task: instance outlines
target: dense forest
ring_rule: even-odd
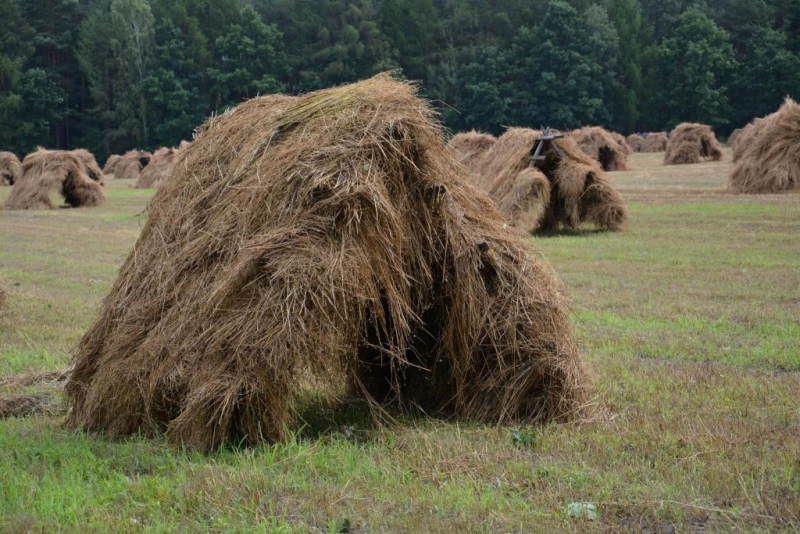
[[[54,148],[86,147],[102,158],[134,147],[150,149],[191,138],[192,131],[209,116],[252,96],[278,92],[299,93],[362,79],[388,69],[421,83],[421,93],[436,104],[447,127],[456,130],[475,128],[495,133],[510,125],[575,127],[586,124],[602,125],[624,133],[667,129],[685,120],[707,123],[724,135],[753,118],[775,111],[786,95],[800,96],[800,0],[152,0],[0,0],[0,149],[23,154],[38,145]]]

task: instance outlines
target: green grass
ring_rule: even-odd
[[[800,280],[800,195],[734,196],[723,191],[729,162],[663,168],[659,154],[633,155],[631,171],[610,175],[628,201],[631,216],[628,230],[620,234],[581,232],[532,239],[564,282],[580,344],[595,377],[600,414],[595,420],[575,424],[516,429],[407,417],[384,427],[375,427],[357,403],[337,413],[324,410],[305,414],[306,424],[289,442],[253,448],[230,447],[207,456],[172,448],[161,440],[133,438],[118,442],[62,429],[58,416],[0,420],[0,531],[303,532],[396,532],[662,532],[672,527],[678,532],[793,532],[800,528]],[[91,322],[145,221],[141,214],[153,192],[130,189],[126,181],[108,180],[109,201],[103,208],[0,214],[0,284],[9,287],[9,305],[0,314],[0,375],[64,368],[70,352]],[[599,511],[599,521],[569,518],[565,510],[570,502],[593,502]],[[8,386],[0,394],[36,391]],[[0,188],[0,200],[7,198],[9,188]]]

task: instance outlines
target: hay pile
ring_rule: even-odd
[[[126,179],[132,179],[139,180],[142,170],[148,166],[152,158],[152,153],[136,150],[131,150],[122,156],[114,168],[114,174],[115,178]]]
[[[410,86],[381,75],[364,82],[296,97],[258,97],[207,123],[150,204],[148,221],[94,324],[79,344],[66,391],[72,405],[68,425],[118,436],[166,432],[172,441],[206,451],[231,438],[251,443],[281,439],[295,426],[295,413],[309,389],[327,397],[345,391],[378,402],[394,400],[435,412],[492,422],[564,419],[583,412],[590,392],[589,380],[574,343],[566,309],[553,274],[518,233],[504,227],[503,218],[487,197],[466,183],[429,110]]]
[[[179,153],[178,149],[163,147],[154,152],[149,164],[143,169],[136,184],[136,188],[158,188],[169,178],[173,171]]]
[[[626,138],[622,134],[612,131],[608,132],[617,143],[621,146],[623,150],[626,155],[633,153],[633,149],[627,142]]]
[[[83,166],[84,171],[90,179],[104,186],[104,173],[100,168],[93,154],[91,154],[88,150],[82,149],[71,150],[70,153],[76,156]]]
[[[723,155],[721,146],[710,127],[706,125],[694,123],[681,123],[670,134],[664,160],[664,165],[693,164],[705,161],[720,161]]]
[[[637,134],[630,134],[626,139],[627,144],[630,146],[633,152],[641,152],[642,148],[645,138]]]
[[[0,186],[5,185],[13,185],[22,175],[22,166],[19,160],[15,154],[10,152],[0,152]]]
[[[474,130],[468,132],[463,132],[455,135],[449,140],[448,145],[455,150],[457,160],[468,168],[473,168],[480,159],[495,143],[497,138],[489,134],[481,133]]]
[[[114,175],[115,173],[116,167],[122,159],[122,156],[116,154],[109,156],[102,171],[106,175]]]
[[[624,171],[628,170],[626,159],[627,154],[625,146],[619,143],[611,133],[600,127],[586,127],[573,131],[571,135],[572,138],[582,151],[600,163],[604,171]]]
[[[483,156],[472,161],[468,169],[472,171],[471,179],[476,186],[486,191],[513,225],[530,232],[555,230],[562,225],[573,229],[583,222],[590,221],[603,228],[614,230],[621,229],[627,217],[624,201],[606,178],[598,163],[582,151],[570,137],[555,140],[565,157],[563,161],[548,153],[548,158],[534,167],[530,167],[532,147],[543,132],[521,128],[511,128],[502,135]]]
[[[800,106],[788,97],[778,111],[748,125],[751,131],[742,133],[739,142],[740,157],[729,178],[728,186],[732,191],[740,193],[777,193],[800,190]]]
[[[741,129],[734,131],[729,139],[729,143],[732,149],[732,161],[737,163],[747,148],[753,144],[766,125],[766,118],[756,118]]]
[[[62,195],[66,203],[73,207],[97,206],[103,203],[105,198],[101,182],[91,179],[87,173],[87,167],[74,152],[45,150],[40,148],[35,152],[27,155],[22,162],[23,175],[15,184],[5,205],[6,209],[52,209],[56,207],[50,199],[51,192],[56,191]]]
[[[662,132],[656,132],[654,133],[648,133],[641,145],[640,152],[645,153],[649,153],[666,152],[669,140],[668,136]]]

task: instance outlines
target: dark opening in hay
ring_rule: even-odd
[[[574,131],[570,134],[572,138],[582,151],[599,162],[604,171],[624,171],[628,170],[626,157],[627,153],[625,148],[611,133],[600,127],[585,127]]]
[[[165,180],[169,178],[172,172],[180,150],[165,147],[159,149],[154,152],[148,165],[142,171],[136,184],[136,188],[159,188]]]
[[[626,139],[627,144],[630,146],[633,152],[641,152],[642,148],[645,138],[637,134],[630,134]]]
[[[573,229],[583,222],[591,221],[603,228],[615,230],[622,228],[627,217],[624,201],[605,176],[598,163],[580,149],[570,137],[555,140],[564,156],[563,160],[549,154],[546,160],[531,168],[531,151],[542,132],[523,128],[510,128],[480,157],[470,161],[471,179],[475,185],[487,192],[512,224],[528,232],[554,230],[562,225]]]
[[[693,164],[705,161],[720,161],[723,155],[721,146],[710,127],[706,125],[694,123],[681,123],[670,134],[666,150],[664,162],[665,165],[687,164]]]
[[[640,152],[645,153],[651,153],[664,152],[666,151],[669,140],[668,136],[662,132],[651,132],[646,135],[641,145]]]
[[[56,191],[62,195],[66,203],[73,207],[98,206],[106,199],[101,183],[90,178],[87,174],[87,167],[75,153],[63,151],[52,151],[39,148],[36,152],[27,155],[22,162],[23,175],[15,184],[5,205],[6,209],[52,209],[56,207],[50,199],[51,192]]]
[[[508,228],[488,197],[465,182],[430,108],[416,97],[413,87],[382,75],[365,82],[297,97],[259,97],[209,121],[150,203],[148,221],[94,324],[79,344],[66,390],[72,404],[68,425],[120,435],[166,432],[171,440],[208,451],[225,440],[280,440],[294,427],[297,405],[308,390],[338,399],[347,391],[376,403],[389,400],[437,413],[491,422],[560,420],[582,414],[590,394],[590,381],[574,343],[566,309],[553,273],[518,233]]]
[[[788,98],[778,111],[747,126],[751,129],[742,133],[738,141],[740,156],[729,178],[728,187],[733,191],[741,193],[776,193],[800,190],[800,105]]]
[[[122,156],[114,169],[114,174],[115,178],[126,179],[133,179],[138,180],[143,169],[147,167],[152,158],[152,153],[136,150],[131,150]]]
[[[10,152],[0,152],[0,185],[13,185],[22,175],[22,167],[21,163],[15,154]]]

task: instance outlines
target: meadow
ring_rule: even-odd
[[[731,152],[726,151],[724,162],[664,167],[661,154],[632,154],[630,171],[608,174],[628,203],[630,218],[626,232],[574,231],[530,239],[558,273],[570,301],[575,331],[595,379],[597,415],[589,421],[534,427],[504,427],[408,416],[383,425],[374,424],[361,404],[346,404],[341,410],[306,414],[306,423],[288,442],[252,448],[230,446],[206,456],[140,437],[119,441],[63,429],[61,413],[0,421],[0,532],[506,532],[797,532],[800,523],[800,195],[732,195],[725,191]],[[71,350],[89,326],[143,225],[145,206],[155,191],[131,189],[131,181],[107,179],[108,202],[102,208],[0,213],[0,286],[8,288],[8,302],[0,314],[0,377],[63,369],[69,365]],[[50,394],[58,386],[43,380],[0,380],[0,394]],[[7,198],[11,188],[0,188],[0,203]]]

